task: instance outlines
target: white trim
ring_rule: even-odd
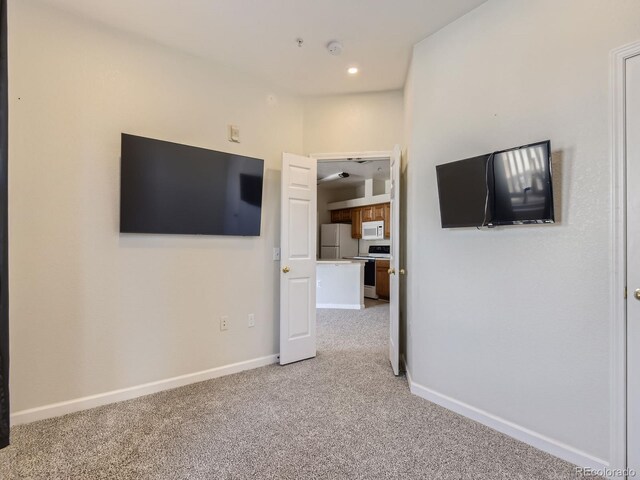
[[[313,159],[325,161],[343,161],[349,158],[356,158],[374,160],[385,160],[391,158],[392,152],[390,151],[365,151],[363,152],[345,152],[323,153],[319,153],[308,155]]]
[[[384,203],[389,203],[391,199],[391,194],[380,194],[375,196],[357,198],[353,199],[336,202],[331,202],[327,204],[328,210],[333,210],[347,208],[355,208],[363,206],[374,205]]]
[[[316,304],[316,308],[321,309],[341,309],[360,310],[365,308],[365,304],[334,304],[330,303],[332,304]]]
[[[588,454],[568,445],[482,410],[428,388],[413,381],[408,366],[404,364],[411,393],[461,415],[478,422],[486,426],[555,456],[581,467],[603,470],[610,466],[606,461]]]
[[[12,425],[18,425],[63,415],[100,406],[131,399],[151,394],[236,373],[276,363],[279,356],[275,354],[206,370],[117,390],[102,393],[16,412],[11,415]]]
[[[625,123],[625,63],[627,59],[640,54],[640,41],[612,50],[610,57],[610,79],[611,99],[610,136],[612,189],[611,193],[612,215],[611,231],[612,251],[611,286],[611,361],[610,370],[611,378],[610,461],[612,468],[626,468],[626,304],[623,294],[626,284],[626,171],[625,144],[626,140]]]

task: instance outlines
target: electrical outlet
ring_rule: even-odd
[[[281,258],[280,249],[279,247],[274,247],[273,250],[273,261],[280,261]]]
[[[248,317],[248,327],[255,327],[255,315],[253,314],[249,314]]]
[[[229,321],[228,316],[221,316],[220,319],[220,330],[223,331],[228,330],[228,323]]]

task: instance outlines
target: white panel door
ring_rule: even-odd
[[[627,455],[628,468],[640,473],[640,299],[636,297],[636,291],[640,292],[640,55],[626,60],[626,144],[627,184],[627,286],[629,293],[627,297]]]
[[[400,280],[399,276],[404,273],[400,265],[400,247],[401,243],[400,232],[400,201],[401,197],[400,186],[400,176],[401,152],[399,146],[395,146],[391,158],[391,226],[390,230],[391,238],[390,281],[390,324],[389,357],[394,374],[399,376],[400,338]]]
[[[280,364],[283,365],[316,356],[316,278],[317,178],[317,160],[284,152],[282,164],[281,195],[281,260],[280,285],[281,289],[280,308]]]

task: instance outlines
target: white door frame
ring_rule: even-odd
[[[351,158],[357,158],[371,160],[391,160],[392,151],[367,151],[365,152],[348,152],[326,153],[321,153],[311,154],[308,156],[317,160],[325,162],[333,161],[338,162],[347,160]]]
[[[331,153],[315,153],[308,156],[318,161],[329,162],[336,162],[343,161],[354,158],[372,160],[386,160],[390,162],[395,154],[396,150],[401,148],[397,145],[394,150],[388,151],[343,152]],[[398,258],[394,258],[395,269],[399,276],[401,270],[400,265],[400,255]],[[403,286],[399,286],[395,301],[400,311],[401,294],[399,293]],[[396,371],[397,366],[391,361],[393,373],[398,375],[400,371]],[[400,214],[397,217],[398,226],[401,231],[400,218]],[[398,312],[398,329],[400,329],[400,312]],[[398,160],[401,166],[402,155],[400,154]],[[404,363],[399,357],[398,362],[401,366]],[[397,178],[398,185],[396,189],[400,188],[399,183],[401,179]],[[396,201],[401,201],[399,196]],[[398,349],[401,340],[399,339]],[[391,359],[391,349],[390,351],[390,361]],[[390,320],[392,319],[390,314]]]
[[[611,297],[612,301],[611,346],[611,435],[609,464],[611,468],[627,468],[626,451],[627,447],[626,436],[627,423],[626,416],[626,371],[627,367],[626,344],[626,207],[626,182],[625,81],[625,64],[628,59],[640,54],[640,41],[613,50],[610,55],[611,123],[612,194],[611,198],[612,210],[612,222],[611,235],[613,250],[612,281]]]

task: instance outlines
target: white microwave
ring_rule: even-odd
[[[384,221],[372,221],[368,222],[362,222],[362,240],[377,240],[384,239]]]

